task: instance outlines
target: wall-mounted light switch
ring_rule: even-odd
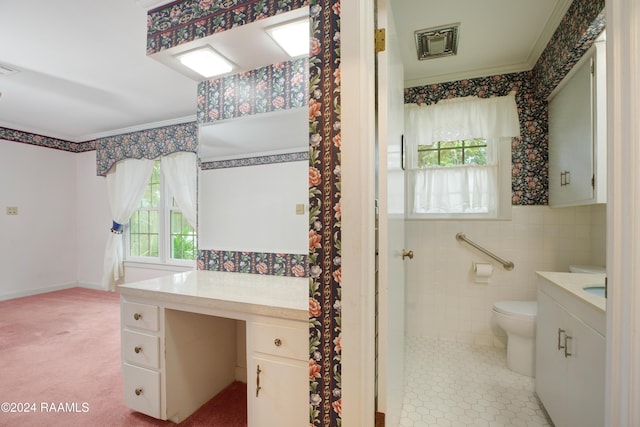
[[[6,208],[6,214],[9,215],[18,215],[18,207],[12,206]]]
[[[303,215],[305,211],[305,205],[303,204],[296,204],[296,215]]]

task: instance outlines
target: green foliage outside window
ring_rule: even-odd
[[[487,165],[487,149],[486,140],[482,138],[447,142],[437,142],[430,146],[420,145],[418,148],[418,167],[422,168],[432,166],[455,166],[471,164],[482,165]]]
[[[171,258],[176,259],[195,259],[197,254],[197,243],[195,230],[191,226],[184,217],[180,211],[171,211]]]

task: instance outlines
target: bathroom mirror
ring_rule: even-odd
[[[199,180],[199,248],[204,249],[299,254],[308,252],[308,217],[306,207],[308,203],[308,161],[304,154],[308,152],[308,111],[305,107],[295,109],[254,115],[208,125],[200,127],[200,148],[201,170]]]

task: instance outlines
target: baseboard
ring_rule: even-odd
[[[79,282],[75,285],[78,287],[97,290],[105,290],[101,284],[99,283],[83,282]]]
[[[27,290],[7,293],[5,294],[0,294],[0,301],[8,300],[18,298],[50,292],[60,290],[67,289],[79,286],[77,282],[72,282],[72,283],[57,285],[53,286]]]
[[[375,415],[375,427],[385,427],[385,414],[380,412],[376,412]]]

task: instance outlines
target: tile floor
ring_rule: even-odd
[[[511,371],[506,367],[506,354],[504,349],[442,340],[413,337],[407,337],[405,345],[405,395],[402,409],[400,427],[460,426],[513,427],[551,426],[534,393],[534,383],[533,379]]]

